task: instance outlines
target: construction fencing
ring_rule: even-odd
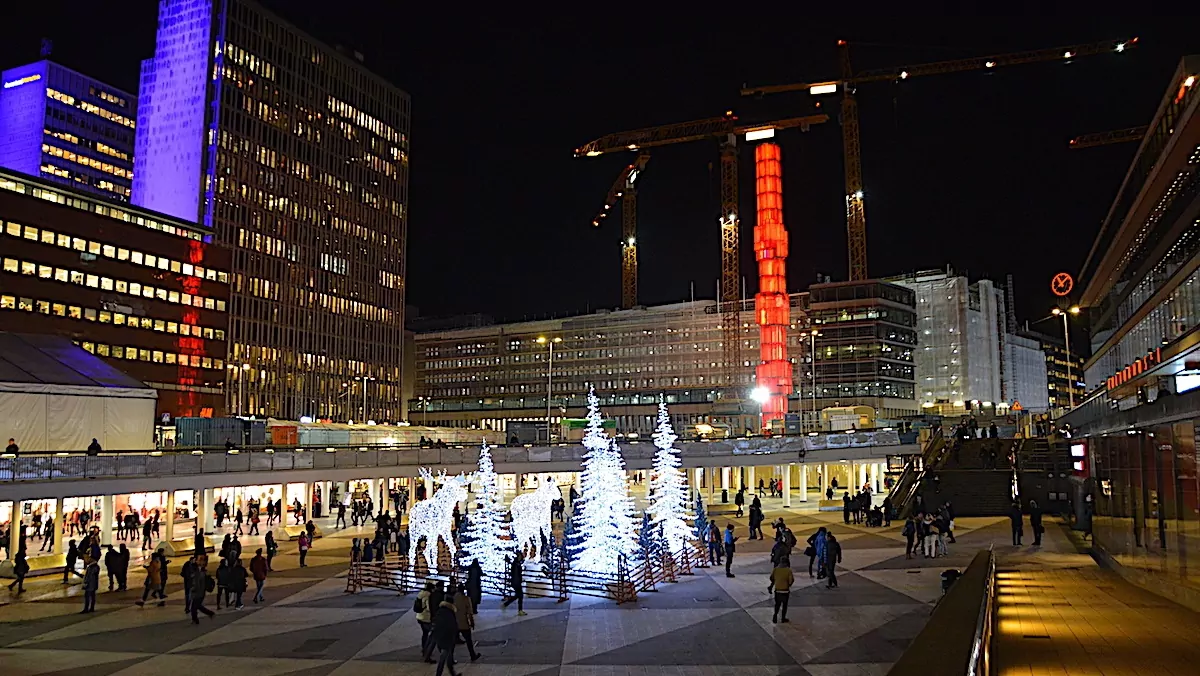
[[[698,543],[688,541],[679,551],[669,552],[666,547],[656,547],[634,562],[622,557],[615,575],[579,570],[551,559],[538,565],[526,566],[523,573],[523,592],[526,597],[554,598],[561,603],[576,595],[610,599],[619,604],[636,600],[639,592],[657,591],[658,584],[677,582],[680,576],[692,575],[695,568],[709,567]],[[352,561],[348,572],[346,593],[356,593],[365,589],[380,589],[393,591],[401,595],[419,592],[427,581],[453,582],[460,588],[466,585],[468,566],[458,555],[452,559],[444,547],[439,547],[438,573],[431,573],[419,555],[413,566],[406,555],[387,554],[382,561]],[[481,578],[482,593],[507,599],[515,596],[508,571],[484,571]]]

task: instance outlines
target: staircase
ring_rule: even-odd
[[[956,516],[1000,516],[1008,513],[1012,500],[1012,468],[1007,458],[1014,445],[1014,440],[998,439],[972,439],[961,442],[957,452],[952,450],[945,453],[940,465],[926,472],[920,493],[927,509],[935,509],[949,499],[952,503]],[[995,469],[984,469],[991,464],[985,461],[989,456],[989,450],[995,453]]]
[[[1062,511],[1068,507],[1065,497],[1071,489],[1069,479],[1073,471],[1069,447],[1070,441],[1055,436],[1050,438],[1038,437],[1024,440],[1018,453],[1018,469],[1022,506],[1027,509],[1029,500],[1036,500],[1043,511],[1048,512]]]

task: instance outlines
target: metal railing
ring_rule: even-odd
[[[234,449],[180,449],[169,451],[137,451],[97,454],[47,454],[0,457],[0,482],[130,478],[270,471],[405,467],[411,468],[414,475],[419,466],[474,466],[478,463],[479,447],[422,448],[409,445],[346,447]],[[678,442],[683,460],[754,455],[791,456],[793,462],[811,450],[865,448],[899,446],[899,436],[894,433],[857,432],[853,434],[833,434],[806,436]],[[563,444],[554,446],[510,446],[492,448],[495,464],[581,463],[586,449],[579,443]],[[630,441],[619,444],[625,461],[652,461],[656,448],[651,442]]]
[[[972,676],[987,676],[991,669],[990,647],[993,628],[996,588],[995,555],[989,549],[980,551],[960,577],[952,585],[938,603],[926,625],[888,672],[888,676],[926,676],[933,674]]]
[[[907,517],[916,496],[919,492],[927,469],[936,464],[946,447],[946,441],[942,428],[936,428],[922,450],[920,462],[915,458],[907,463],[900,477],[889,494],[890,499],[896,518],[903,519]]]

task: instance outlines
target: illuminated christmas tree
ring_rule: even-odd
[[[679,552],[691,537],[691,531],[686,520],[688,491],[684,472],[680,469],[681,463],[678,451],[672,446],[677,438],[673,430],[666,404],[660,402],[656,429],[652,438],[657,449],[653,462],[653,468],[650,485],[650,500],[647,512],[653,524],[661,528],[670,551]]]
[[[511,553],[512,541],[509,537],[509,528],[505,520],[506,510],[501,506],[498,481],[489,447],[486,442],[481,447],[475,480],[480,484],[480,492],[477,497],[478,507],[471,516],[462,538],[463,546],[462,561],[468,565],[477,558],[483,570],[492,573],[504,573],[506,569],[505,557]]]
[[[586,447],[581,478],[580,512],[575,524],[579,540],[574,552],[572,567],[585,571],[616,576],[620,556],[637,558],[638,546],[635,534],[634,502],[629,494],[625,466],[618,445],[604,433],[598,399],[592,389],[588,396],[587,429],[582,443]]]

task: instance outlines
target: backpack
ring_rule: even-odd
[[[214,578],[211,576],[205,575],[205,590],[210,593],[214,591],[216,584]]]
[[[783,542],[785,543],[789,550],[795,547],[797,541],[795,536],[793,532],[789,530],[785,530],[783,536]]]
[[[906,523],[903,529],[902,534],[906,537],[914,535],[914,529],[912,521]]]
[[[414,601],[413,608],[414,613],[424,613],[424,604],[422,599],[418,596]]]

